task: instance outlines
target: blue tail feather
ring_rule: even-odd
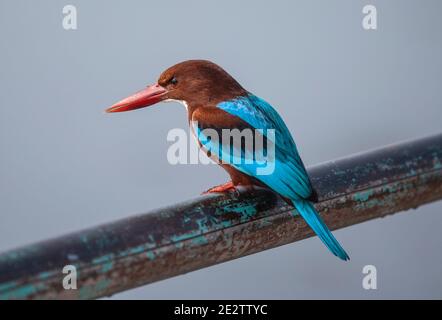
[[[321,240],[328,248],[333,254],[337,256],[341,259],[345,261],[350,259],[347,254],[325,224],[319,214],[314,207],[311,202],[303,199],[293,200],[294,205],[299,213],[318,236]]]

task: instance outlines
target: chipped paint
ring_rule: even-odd
[[[19,300],[21,299],[25,299],[30,296],[31,296],[37,292],[45,289],[47,287],[42,283],[32,283],[30,284],[26,284],[12,289],[12,290],[4,292],[5,293],[0,293],[0,300],[4,300],[15,299]]]
[[[203,236],[196,237],[192,239],[191,240],[192,245],[204,245],[208,243],[208,241],[206,237],[207,236],[201,235]]]
[[[366,190],[359,192],[355,194],[354,193],[353,199],[356,201],[363,202],[367,201],[373,194],[374,192],[371,188],[370,190]]]
[[[106,273],[112,270],[113,268],[113,262],[111,261],[112,262],[107,262],[102,264],[101,272],[104,273]]]
[[[147,251],[146,254],[147,258],[152,261],[155,260],[156,257],[154,252],[152,251]]]
[[[3,291],[11,289],[17,286],[17,282],[15,281],[10,281],[12,282],[8,282],[1,284],[0,285],[0,292]]]

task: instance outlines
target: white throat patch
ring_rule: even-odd
[[[188,109],[188,105],[186,101],[182,100],[171,99],[167,99],[162,102],[176,102],[182,104],[186,109],[187,111]]]

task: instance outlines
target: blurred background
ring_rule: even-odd
[[[310,165],[400,141],[442,132],[442,19],[442,2],[409,0],[261,1],[252,0],[196,1],[122,1],[94,0],[45,1],[3,0],[0,6],[0,251],[196,197],[202,191],[228,180],[224,171],[214,166],[192,165],[170,165],[166,160],[168,131],[173,128],[187,128],[185,108],[177,104],[161,104],[153,108],[112,115],[102,113],[106,107],[153,82],[164,69],[182,60],[200,58],[212,60],[225,68],[247,89],[270,102],[280,112],[294,136],[305,163]],[[352,257],[350,263],[343,263],[328,253],[316,237],[118,294],[112,298],[154,299],[161,298],[191,299],[344,298],[442,298],[442,201],[418,209],[339,230],[334,233]],[[378,15],[378,30],[369,32],[362,28],[362,7],[367,4],[376,5]],[[79,29],[67,31],[62,26],[62,8],[69,3],[77,7]],[[362,267],[368,264],[377,266],[378,290],[362,289]]]

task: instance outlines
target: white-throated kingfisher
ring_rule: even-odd
[[[206,192],[226,192],[239,186],[263,186],[271,189],[296,208],[299,213],[333,254],[344,260],[349,260],[349,256],[332,234],[311,202],[316,200],[316,194],[311,185],[310,180],[291,134],[281,117],[270,104],[244,89],[237,81],[218,65],[204,60],[190,60],[176,64],[163,72],[156,83],[117,103],[105,111],[110,112],[122,112],[146,107],[164,101],[177,101],[185,105],[187,109],[189,123],[200,147],[207,152],[211,159],[215,158],[231,177],[231,182],[210,189]],[[226,148],[223,140],[222,145],[204,135],[204,129],[211,129],[217,132],[227,129],[251,129],[259,132],[266,141],[261,148],[267,148],[271,143],[274,147],[274,155],[271,159],[273,167],[272,174],[257,174],[259,165],[254,158],[254,152],[241,144],[241,150],[232,150],[236,147],[231,145]],[[232,152],[240,156],[242,161],[231,161]],[[271,137],[268,133],[271,129],[275,134]]]

